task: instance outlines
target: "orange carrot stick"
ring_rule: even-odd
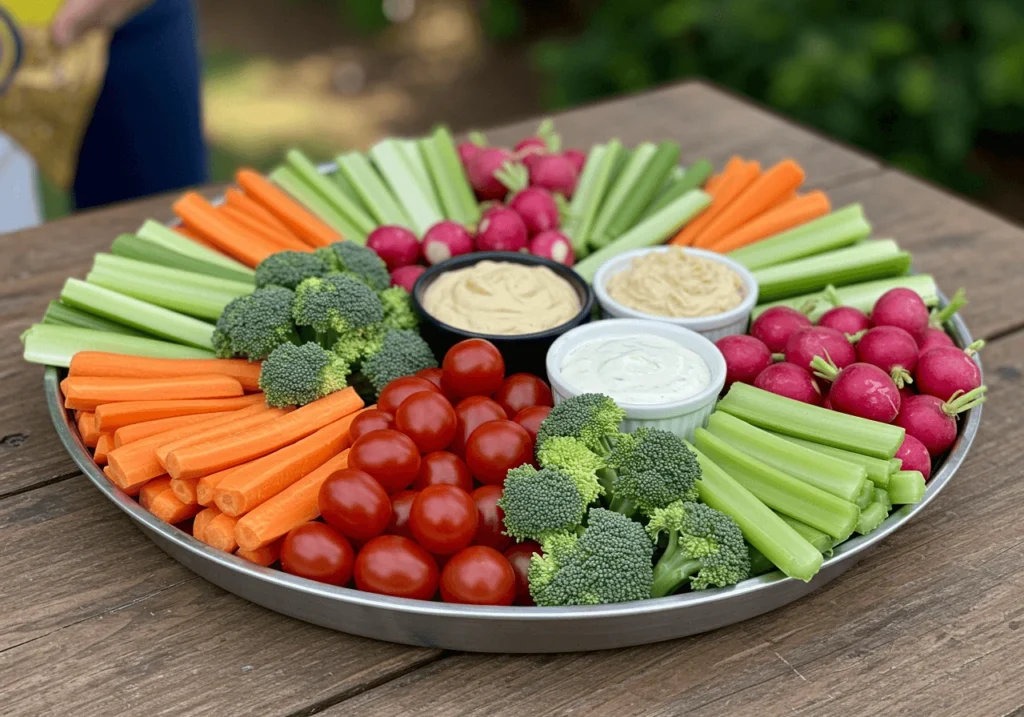
[[[159,476],[148,482],[149,483],[141,488],[139,492],[139,502],[142,507],[148,510],[154,498],[164,491],[169,489],[170,480],[169,476]]]
[[[767,208],[765,213],[785,204],[790,201],[801,196],[806,196],[801,194],[794,190],[783,195],[781,195]]]
[[[238,189],[231,187],[225,191],[225,202],[227,206],[233,207],[257,219],[264,224],[277,230],[294,235],[283,222],[257,202],[253,200]]]
[[[215,493],[217,488],[221,482],[234,472],[248,468],[249,462],[241,465],[229,468],[206,475],[199,479],[197,486],[197,499],[199,504],[203,506],[210,507],[215,506]]]
[[[196,515],[193,521],[192,534],[196,539],[204,542],[205,528],[213,518],[221,513],[216,507],[209,507],[201,510]]]
[[[102,466],[106,465],[109,452],[114,448],[113,442],[113,438],[111,434],[101,434],[97,442],[94,452],[94,460],[96,464]]]
[[[734,155],[729,160],[721,172],[709,178],[704,187],[704,191],[711,191],[720,184],[723,177],[738,170],[745,162],[741,157]]]
[[[201,196],[194,192],[187,192],[173,204],[173,210],[188,227],[213,244],[220,250],[250,267],[254,267],[265,258],[280,249],[265,239],[226,220]]]
[[[193,505],[198,504],[197,489],[197,485],[200,479],[172,479],[170,483],[170,487],[178,499],[186,504]]]
[[[85,351],[74,354],[71,360],[68,375],[72,377],[85,376],[98,377],[145,378],[180,377],[215,374],[228,376],[235,379],[248,391],[258,391],[261,364],[241,359],[185,359],[151,358],[104,352]]]
[[[240,231],[248,231],[258,235],[262,238],[276,246],[281,250],[290,250],[304,252],[313,252],[313,247],[299,239],[289,232],[283,232],[269,227],[261,222],[256,218],[230,205],[224,205],[219,208],[219,212],[228,221],[236,225]]]
[[[219,399],[210,399],[135,401],[104,404],[96,409],[95,413],[99,430],[103,432],[112,432],[124,426],[164,418],[205,413],[215,413],[238,410],[265,403],[263,394],[258,393],[238,397]]]
[[[215,412],[217,413],[194,414],[147,421],[122,427],[116,430],[113,435],[114,446],[119,447],[130,444],[141,439],[178,428],[193,425],[232,412]]]
[[[219,252],[220,250],[212,244],[204,239],[196,233],[190,230],[184,225],[184,224],[180,224],[172,228],[176,233],[202,246]]]
[[[226,438],[173,450],[168,454],[166,463],[169,473],[174,477],[198,477],[240,464],[268,454],[305,437],[329,424],[353,413],[363,407],[363,401],[351,386],[300,408],[270,422]]]
[[[170,524],[180,523],[193,517],[201,510],[201,506],[184,504],[176,497],[171,489],[167,487],[149,500],[146,507],[153,515]]]
[[[671,241],[672,245],[685,246],[693,244],[705,228],[760,175],[760,165],[756,162],[749,162],[744,164],[728,175],[724,175],[713,192],[709,192],[712,196],[712,201],[710,205],[682,228]]]
[[[239,548],[235,553],[237,556],[255,564],[265,567],[269,567],[275,563],[280,559],[281,547],[283,540],[282,539],[253,551],[249,551]]]
[[[94,412],[82,412],[78,417],[77,422],[77,426],[84,444],[88,447],[95,448],[101,432],[98,425],[98,420]]]
[[[234,537],[234,532],[237,518],[221,513],[212,518],[204,527],[202,541],[215,548],[228,552],[233,552],[238,547]]]
[[[166,465],[169,453],[174,450],[227,437],[274,420],[294,410],[294,408],[275,408],[263,407],[262,411],[253,411],[234,420],[200,433],[194,433],[177,440],[169,442],[158,447],[155,452],[156,458],[162,465]]]
[[[297,202],[260,174],[250,169],[240,169],[236,175],[236,180],[248,196],[257,202],[279,219],[299,238],[315,247],[325,246],[343,239],[343,237],[313,215]]]
[[[240,383],[231,377],[220,375],[202,375],[171,378],[127,378],[79,376],[65,378],[60,384],[65,397],[65,407],[89,411],[103,404],[129,401],[152,400],[176,400],[240,397],[245,393]]]
[[[800,197],[794,197],[787,202],[758,216],[731,233],[723,237],[709,247],[713,251],[725,253],[748,245],[805,223],[828,213],[831,208],[828,196],[819,190]]]

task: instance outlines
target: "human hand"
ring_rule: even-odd
[[[66,0],[55,17],[50,30],[54,41],[60,47],[66,47],[90,30],[101,27],[115,28],[121,25],[134,14],[153,2],[153,0]]]

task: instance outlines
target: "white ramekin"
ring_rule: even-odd
[[[701,334],[713,342],[725,336],[746,333],[751,314],[758,297],[758,284],[751,272],[737,262],[717,253],[700,249],[685,247],[684,252],[723,264],[738,274],[744,283],[744,300],[739,306],[720,314],[705,317],[681,318],[652,315],[627,307],[609,296],[606,286],[612,276],[629,268],[635,258],[654,252],[666,252],[670,247],[661,246],[641,249],[623,253],[603,263],[596,272],[592,285],[605,318],[621,318],[644,319],[662,322],[686,328]]]
[[[583,343],[592,339],[644,334],[652,334],[669,339],[698,354],[709,366],[711,377],[710,385],[703,392],[684,400],[659,404],[634,404],[618,402],[627,415],[622,429],[630,433],[641,425],[667,430],[692,441],[696,428],[705,425],[715,406],[717,398],[725,385],[726,365],[722,354],[709,339],[691,330],[665,322],[642,319],[610,319],[590,323],[574,328],[557,339],[547,353],[546,364],[548,377],[556,404],[582,392],[566,382],[562,375],[561,366],[567,354]]]

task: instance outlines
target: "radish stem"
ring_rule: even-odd
[[[946,323],[962,308],[968,304],[965,292],[963,288],[959,288],[950,299],[945,307],[941,309],[934,310],[931,314],[929,322],[930,326],[936,328],[943,328]]]

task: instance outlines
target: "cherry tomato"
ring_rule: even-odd
[[[386,533],[391,534],[398,535],[412,539],[414,538],[409,526],[409,517],[412,505],[419,491],[411,490],[406,491],[402,491],[391,496],[391,518]]]
[[[478,396],[489,396],[499,389],[504,377],[504,361],[498,349],[491,343],[483,339],[468,339],[453,346],[445,355],[442,367],[442,387],[461,397]]]
[[[348,463],[349,467],[366,472],[380,483],[387,493],[391,494],[406,489],[417,476],[420,466],[420,454],[413,440],[396,430],[384,429],[364,435],[354,442],[350,449]]]
[[[353,442],[362,436],[375,430],[394,429],[394,415],[377,409],[367,409],[359,413],[353,420],[349,429],[350,438]]]
[[[534,375],[526,373],[517,373],[506,377],[493,397],[505,410],[508,418],[511,419],[523,409],[536,406],[553,407],[553,396],[550,388],[546,382]]]
[[[516,580],[515,573],[510,563],[501,553],[487,546],[471,546],[452,556],[445,565],[441,575],[440,585],[442,600],[451,603],[486,605],[511,605],[516,597]]]
[[[413,502],[409,518],[409,524],[415,540],[428,551],[437,555],[451,555],[468,546],[472,541],[477,529],[478,517],[476,506],[469,493],[457,487],[449,485],[433,485],[422,490]]]
[[[542,554],[541,546],[536,542],[527,540],[513,545],[504,551],[504,555],[511,564],[516,575],[516,604],[523,605],[535,605],[534,601],[529,591],[528,572],[531,558],[535,554]]]
[[[335,585],[344,585],[351,579],[355,554],[349,541],[330,526],[317,522],[308,522],[293,528],[286,536],[281,547],[281,563],[283,571],[305,578]]]
[[[434,384],[427,380],[413,376],[406,376],[391,381],[380,393],[377,403],[377,409],[394,415],[403,401],[414,393],[424,391],[441,392]]]
[[[473,481],[468,468],[463,460],[454,454],[446,451],[436,451],[422,456],[420,471],[412,487],[416,490],[421,490],[431,485],[454,485],[468,492],[473,490]]]
[[[416,372],[415,376],[426,380],[434,384],[443,395],[454,405],[458,402],[459,397],[451,392],[445,391],[442,382],[442,377],[443,371],[439,368],[428,368]]]
[[[398,535],[383,535],[372,539],[361,549],[355,560],[354,575],[356,585],[359,590],[398,597],[426,600],[431,600],[437,591],[439,578],[439,569],[431,555],[412,540]]]
[[[532,442],[536,443],[537,435],[541,424],[551,411],[551,407],[545,406],[533,406],[522,410],[513,418],[514,422],[522,426],[529,433]]]
[[[383,533],[391,520],[391,501],[380,483],[367,473],[349,468],[334,472],[324,481],[319,492],[318,502],[321,515],[328,524],[353,541],[364,542]]]
[[[505,527],[503,521],[504,515],[502,509],[495,504],[502,497],[502,487],[494,485],[485,485],[478,488],[471,494],[478,511],[478,526],[473,542],[477,545],[484,545],[502,552],[512,544],[512,538],[503,534]]]
[[[493,420],[480,425],[470,436],[466,445],[466,461],[471,473],[479,482],[492,485],[502,485],[509,469],[532,462],[533,458],[533,444],[527,431],[520,425],[508,420]]]
[[[472,432],[484,422],[506,418],[506,414],[499,404],[487,397],[471,397],[463,400],[455,406],[457,421],[456,435],[450,447],[452,451],[461,454],[464,450],[466,441]]]
[[[456,434],[457,418],[454,409],[446,398],[438,393],[422,391],[413,394],[406,398],[399,407],[395,417],[396,427],[412,439],[421,453],[444,450],[451,443]]]

